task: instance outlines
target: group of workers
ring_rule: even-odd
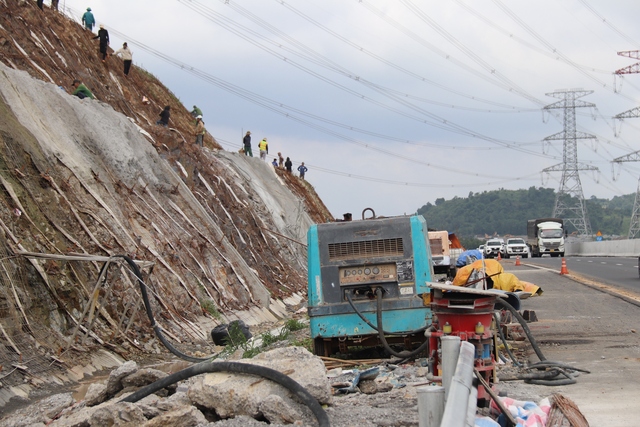
[[[195,127],[193,133],[196,145],[203,147],[203,139],[206,132],[202,111],[195,104],[191,113],[195,120]],[[108,56],[109,34],[102,23],[100,24],[98,33],[93,39],[99,39],[99,49],[102,56],[103,64]],[[122,58],[124,63],[124,76],[128,77],[132,62],[132,53],[125,41],[122,48],[113,54]],[[73,85],[74,88],[73,95],[77,96],[82,99],[87,97],[91,99],[95,99],[94,95],[83,83],[78,80],[74,80]],[[283,169],[292,174],[292,163],[289,157],[285,160],[281,153],[278,153],[278,158],[274,158],[272,165],[276,168]],[[82,23],[86,29],[92,31],[96,22],[90,6],[82,16]],[[170,113],[170,106],[165,106],[159,115],[159,119],[156,124],[166,127],[169,125]],[[253,157],[251,146],[251,132],[248,130],[243,139],[243,148],[244,154]],[[268,154],[268,144],[266,136],[259,142],[258,147],[260,155],[260,159],[265,161]],[[300,177],[303,180],[308,169],[303,161],[297,169]],[[42,0],[38,0],[38,6],[41,7]]]
[[[292,162],[289,157],[286,158],[286,162],[280,152],[278,152],[278,157],[273,159],[272,164],[274,168],[285,169],[288,173],[292,173]],[[243,145],[240,151],[244,153],[247,156],[253,157],[251,143],[251,132],[248,130],[243,138]],[[258,144],[260,159],[265,161],[268,154],[268,144],[267,139],[265,136]],[[300,175],[300,178],[303,179],[308,169],[303,162],[297,169]]]

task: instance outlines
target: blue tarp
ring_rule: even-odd
[[[479,259],[483,258],[482,252],[477,249],[468,250],[461,253],[458,257],[456,263],[456,267],[462,267],[468,264],[470,264]]]

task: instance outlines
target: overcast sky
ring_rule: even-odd
[[[544,138],[563,131],[564,109],[542,110],[546,106],[562,100],[565,95],[548,96],[556,91],[581,90],[588,93],[579,100],[596,106],[576,109],[576,130],[598,138],[578,140],[578,161],[599,168],[599,173],[583,170],[580,174],[584,197],[611,197],[636,192],[640,165],[629,161],[612,167],[612,160],[640,150],[640,117],[618,121],[612,117],[640,106],[640,74],[614,76],[614,71],[640,62],[616,53],[640,49],[640,3],[636,0],[540,0],[536,1],[478,0],[155,0],[151,2],[124,0],[60,0],[77,19],[90,5],[98,23],[109,29],[114,50],[127,40],[134,53],[134,63],[155,74],[189,109],[195,104],[202,108],[207,129],[229,152],[240,148],[243,133],[252,131],[254,150],[261,137],[268,137],[271,161],[279,150],[297,165],[303,160],[309,169],[306,176],[335,217],[351,211],[356,219],[367,206],[380,215],[411,214],[426,203],[490,190],[541,187],[559,189],[562,173],[543,174],[541,170],[563,163],[563,141],[543,142]]]

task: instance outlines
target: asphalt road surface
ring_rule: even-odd
[[[638,257],[577,257],[566,257],[565,259],[569,273],[574,274],[629,291],[640,294],[640,281],[638,269]],[[543,266],[554,271],[560,272],[561,266],[561,258],[554,258],[546,257],[524,259],[520,261],[527,264],[533,264]]]
[[[591,371],[578,377],[576,384],[556,387],[505,383],[501,387],[532,387],[525,390],[531,395],[547,396],[557,392],[569,397],[576,403],[589,422],[590,427],[623,427],[640,425],[640,318],[640,294],[594,280],[585,280],[574,275],[572,271],[585,268],[598,270],[610,278],[609,270],[628,271],[627,276],[631,276],[630,269],[635,268],[637,281],[637,259],[625,260],[606,258],[607,264],[571,258],[567,259],[569,275],[560,275],[561,260],[557,258],[535,258],[534,262],[538,264],[540,260],[548,266],[543,268],[530,264],[531,259],[524,259],[520,266],[515,266],[515,259],[500,261],[505,270],[514,274],[521,280],[535,283],[543,289],[543,295],[522,300],[522,309],[535,310],[539,321],[528,324],[547,360],[561,361]],[[533,355],[531,360],[538,361],[537,357]],[[523,392],[522,388],[513,392]]]

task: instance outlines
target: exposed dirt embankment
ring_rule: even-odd
[[[300,305],[306,292],[306,262],[305,233],[311,223],[332,220],[328,211],[309,184],[255,159],[221,150],[211,135],[206,135],[204,149],[191,144],[192,119],[176,97],[150,74],[134,66],[128,78],[123,77],[121,61],[112,57],[102,65],[91,33],[46,7],[43,13],[32,2],[0,1],[0,216],[4,254],[0,284],[0,366],[21,363],[35,371],[61,365],[72,365],[92,349],[104,347],[127,358],[138,352],[164,352],[152,333],[139,296],[138,284],[124,264],[115,263],[102,272],[102,257],[80,261],[64,257],[79,255],[107,257],[124,254],[140,261],[157,321],[172,341],[190,351],[208,341],[208,328],[220,320],[239,317],[251,324],[286,316],[288,307]],[[66,92],[75,77],[85,82],[98,99],[79,99]],[[171,130],[154,124],[163,105],[172,106]],[[19,371],[0,380],[5,385],[17,385],[27,376]],[[23,256],[26,252],[56,255],[43,260]],[[198,347],[202,353],[210,353],[206,346]]]

